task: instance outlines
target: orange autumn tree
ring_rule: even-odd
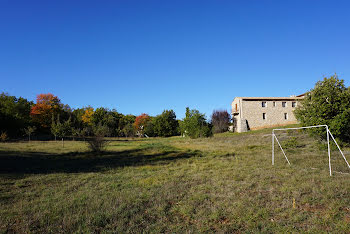
[[[147,123],[151,120],[150,116],[144,113],[136,117],[134,124],[134,127],[136,131],[138,131],[139,136],[142,137],[144,132],[144,128]]]
[[[52,119],[54,115],[55,117],[59,114],[62,109],[62,104],[59,98],[50,93],[46,93],[48,94],[41,94],[37,95],[37,97],[36,104],[31,108],[31,112],[30,114],[34,122],[35,122],[39,123],[41,127],[45,128],[49,128],[51,125]]]
[[[90,125],[92,120],[92,116],[94,113],[94,109],[92,107],[88,107],[85,111],[81,118],[82,118],[82,121],[87,124]]]

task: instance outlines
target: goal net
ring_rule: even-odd
[[[332,176],[332,168],[334,172],[344,172],[345,166],[349,173],[350,166],[345,156],[329,129],[327,125],[319,125],[315,126],[274,129],[272,131],[272,165],[275,165],[275,147],[279,148],[286,162],[290,165],[293,163],[306,165],[311,168],[319,165],[323,166],[328,164],[329,172],[330,176]],[[315,140],[310,141],[310,137],[306,137],[305,129],[310,129],[313,128],[325,128],[326,140],[324,145],[320,144],[317,145]],[[329,154],[326,158],[325,150]],[[313,142],[312,146],[310,146],[310,142]],[[339,169],[336,171],[333,169]]]

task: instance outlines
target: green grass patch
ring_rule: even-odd
[[[243,134],[231,133],[218,134],[209,139],[191,139],[179,137],[142,139],[112,139],[106,151],[98,155],[89,152],[84,142],[72,141],[66,142],[63,149],[60,142],[40,142],[0,143],[0,232],[154,232],[344,232],[350,232],[350,176],[340,157],[336,151],[332,149],[332,164],[338,172],[329,177],[327,152],[313,139],[301,132],[281,134],[279,138],[292,164],[288,166],[280,150],[275,148],[275,166],[271,166],[271,128]]]

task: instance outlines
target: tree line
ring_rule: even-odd
[[[23,138],[25,135],[30,140],[34,133],[37,138],[43,139],[62,138],[68,137],[80,139],[93,136],[114,137],[167,137],[179,135],[187,136],[192,138],[203,137],[210,137],[214,133],[227,131],[231,120],[230,116],[226,110],[215,110],[209,122],[206,118],[205,115],[194,109],[186,108],[186,116],[181,120],[177,120],[174,110],[165,110],[160,114],[156,116],[150,116],[144,113],[138,116],[128,114],[127,116],[116,111],[118,110],[101,107],[95,109],[89,106],[81,108],[73,109],[68,105],[62,103],[58,97],[50,93],[37,95],[36,102],[30,101],[22,97],[15,97],[3,92],[0,95],[0,140]]]

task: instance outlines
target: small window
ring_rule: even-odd
[[[276,107],[276,102],[273,102],[273,107]]]
[[[262,107],[266,107],[266,101],[263,101],[262,103]]]
[[[235,109],[237,113],[238,110],[238,106],[239,105],[235,104]]]
[[[287,105],[287,103],[286,102],[282,102],[282,107],[286,107]]]
[[[296,107],[296,102],[292,102],[292,107]]]
[[[284,113],[284,119],[287,120],[288,118],[288,113]]]
[[[262,115],[264,121],[266,118],[266,113],[263,113],[263,117]]]

